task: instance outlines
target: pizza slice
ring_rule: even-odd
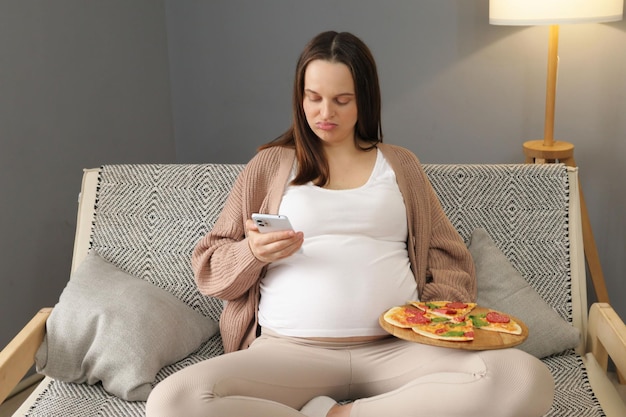
[[[411,328],[416,325],[430,322],[431,318],[427,317],[425,312],[411,305],[401,306],[393,307],[386,312],[383,317],[386,322],[401,328]]]
[[[412,329],[415,333],[430,338],[445,341],[456,341],[460,342],[465,341],[472,341],[474,338],[474,330],[472,320],[466,317],[464,321],[445,319],[441,317],[435,317],[430,322],[416,325]]]
[[[466,316],[476,307],[476,303],[451,302],[449,301],[430,301],[426,302],[416,301],[412,301],[409,303],[429,314],[436,316],[447,318],[453,320],[464,321]]]
[[[504,313],[489,309],[487,312],[469,316],[475,328],[482,330],[493,331],[518,335],[522,334],[522,329],[520,325],[508,315]]]

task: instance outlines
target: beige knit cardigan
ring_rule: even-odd
[[[197,243],[192,256],[192,263],[198,288],[201,293],[228,301],[220,319],[220,328],[225,351],[229,352],[247,348],[257,335],[257,314],[260,295],[260,281],[265,272],[267,264],[256,259],[250,250],[244,231],[244,224],[253,212],[277,213],[295,158],[294,149],[282,147],[272,147],[259,152],[246,166],[235,182],[223,209],[212,230]],[[393,145],[379,144],[378,148],[384,155],[396,174],[397,182],[406,206],[408,223],[408,239],[407,244],[411,267],[416,279],[419,297],[423,300],[475,301],[477,287],[473,261],[463,241],[446,216],[416,156],[406,149]]]

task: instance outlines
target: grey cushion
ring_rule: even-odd
[[[143,280],[127,274],[95,253],[91,253],[73,274],[46,324],[47,334],[35,357],[37,371],[61,381],[94,384],[100,381],[107,392],[129,401],[142,401],[147,399],[157,374],[162,367],[182,359],[199,348],[201,344],[218,331],[217,323],[195,311],[170,293]]]
[[[527,282],[511,264],[484,229],[477,229],[472,233],[469,249],[475,263],[476,269],[478,289],[477,301],[479,305],[508,313],[521,319],[529,328],[529,338],[517,347],[539,358],[545,357],[577,346],[580,338],[580,331],[568,323],[557,314]]]

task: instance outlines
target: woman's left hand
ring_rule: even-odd
[[[304,237],[302,232],[298,232],[291,230],[263,233],[259,232],[258,228],[254,221],[248,219],[245,224],[247,237],[249,246],[254,256],[260,261],[270,263],[290,256],[301,248]]]

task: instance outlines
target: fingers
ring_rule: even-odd
[[[255,257],[263,262],[273,262],[289,256],[299,250],[303,242],[303,233],[290,230],[265,233],[260,233],[253,221],[249,219],[246,223],[247,237],[250,248]]]

